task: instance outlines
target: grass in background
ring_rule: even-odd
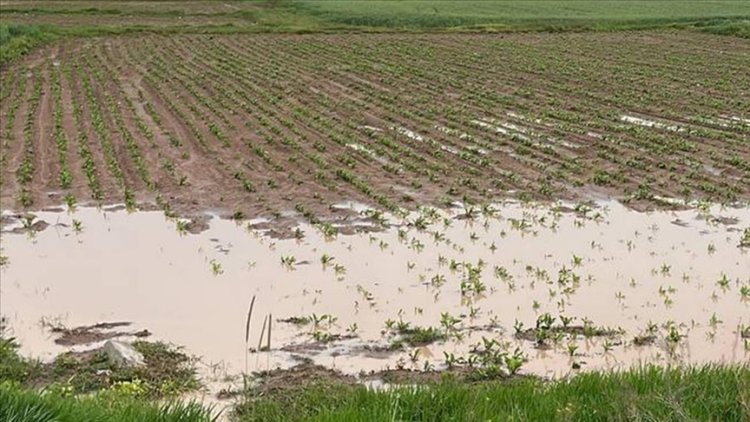
[[[309,13],[329,21],[358,26],[401,28],[439,28],[495,26],[508,29],[541,28],[549,26],[576,26],[605,28],[623,26],[647,26],[721,19],[750,19],[750,2],[727,0],[708,1],[654,0],[611,1],[607,0],[493,0],[446,0],[442,1],[416,0],[290,0],[292,5],[303,13]]]
[[[435,385],[419,387],[404,387],[386,391],[372,391],[360,386],[318,384],[263,397],[249,397],[236,408],[236,418],[241,421],[292,421],[301,420],[324,421],[365,421],[388,420],[428,421],[521,420],[541,421],[564,420],[589,421],[612,420],[648,420],[671,421],[697,420],[745,421],[750,418],[750,367],[705,366],[697,368],[669,368],[649,367],[622,372],[604,372],[584,373],[568,379],[549,382],[536,379],[518,379],[507,382],[473,384],[459,383],[449,379]]]
[[[26,54],[37,46],[55,38],[56,36],[41,26],[9,23],[0,23],[0,65],[8,62]]]
[[[292,0],[270,0],[206,2],[186,2],[178,6],[175,2],[123,2],[102,0],[89,2],[74,2],[35,1],[27,6],[21,3],[5,8],[0,16],[0,66],[24,55],[37,46],[59,37],[114,35],[137,32],[182,33],[253,33],[274,32],[299,33],[359,31],[566,31],[674,28],[690,28],[723,35],[750,37],[750,1],[720,0],[641,0],[621,1],[599,0]]]

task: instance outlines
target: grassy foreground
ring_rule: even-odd
[[[172,402],[164,404],[149,403],[131,395],[126,391],[117,392],[109,391],[85,397],[73,397],[58,393],[43,394],[21,388],[16,384],[7,382],[0,385],[0,421],[27,422],[131,422],[139,421],[178,422],[194,422],[211,420],[210,411],[195,403],[186,403]]]
[[[625,420],[679,421],[696,420],[747,421],[750,417],[750,367],[705,366],[696,368],[670,368],[650,367],[623,372],[601,373],[585,373],[566,380],[548,382],[532,379],[520,379],[510,382],[468,384],[445,380],[437,385],[397,389],[386,392],[377,392],[360,387],[337,385],[316,385],[257,399],[249,398],[235,409],[239,421],[286,421],[301,420],[324,421],[381,421],[385,420],[436,421],[487,421],[524,420],[535,421],[574,420],[578,421]]]
[[[241,393],[229,420],[238,422],[261,421],[407,421],[574,420],[578,421],[623,420],[676,421],[693,420],[750,421],[750,365],[707,365],[698,367],[665,367],[649,366],[618,372],[592,372],[554,381],[525,377],[477,382],[462,381],[448,372],[438,382],[414,386],[397,386],[387,390],[372,390],[330,370],[320,369],[316,372],[280,372],[276,379],[262,378],[258,386]],[[100,384],[97,389],[81,390],[70,380],[91,375],[88,367],[78,365],[75,373],[60,371],[57,363],[52,365],[68,382],[50,376],[45,382],[31,382],[43,369],[41,363],[22,357],[14,340],[0,336],[0,421],[7,422],[137,422],[146,421],[175,422],[212,421],[218,417],[217,412],[191,401],[180,401],[177,395],[149,394],[149,386],[154,380],[126,377],[120,382]],[[159,367],[149,363],[149,371],[160,372]],[[116,379],[117,369],[113,367],[111,377]]]
[[[135,346],[145,357],[146,367],[136,369],[120,368],[108,362],[101,353],[79,354],[63,353],[50,363],[44,363],[21,356],[18,352],[19,346],[13,338],[3,337],[0,319],[0,422],[94,422],[105,421],[122,422],[139,421],[182,422],[207,421],[212,419],[212,410],[194,402],[180,401],[177,395],[198,388],[194,369],[186,360],[186,355],[161,343],[138,342]]]
[[[373,391],[361,386],[329,384],[300,385],[259,396],[248,396],[237,407],[231,419],[237,421],[362,421],[407,420],[411,421],[570,420],[582,421],[619,420],[683,421],[688,420],[746,421],[750,416],[750,367],[705,366],[696,368],[670,369],[653,367],[617,373],[585,373],[569,379],[552,382],[530,379],[519,379],[509,382],[467,384],[448,379],[430,386],[397,388],[389,391]],[[53,393],[41,393],[23,389],[16,384],[7,382],[0,385],[0,421],[66,422],[131,421],[175,421],[188,422],[213,420],[210,412],[196,404],[157,404],[128,395],[127,391],[114,392],[108,391],[85,397],[74,397]]]

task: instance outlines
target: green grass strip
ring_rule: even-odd
[[[384,391],[374,391],[358,386],[320,384],[260,397],[249,396],[237,408],[237,420],[244,421],[510,421],[689,421],[750,421],[750,368],[709,365],[695,368],[671,368],[649,367],[621,372],[602,372],[584,373],[569,379],[547,382],[536,379],[518,379],[511,381],[475,384],[460,383],[449,379],[431,386],[405,387]]]
[[[132,422],[140,421],[157,422],[201,422],[211,420],[209,410],[193,402],[186,403],[172,402],[160,404],[143,400],[127,391],[105,391],[91,396],[71,397],[62,392],[41,393],[23,389],[14,383],[7,382],[0,384],[0,421],[9,422]]]

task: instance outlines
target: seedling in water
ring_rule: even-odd
[[[726,274],[724,273],[723,272],[721,278],[717,281],[717,285],[723,289],[723,290],[727,290],[729,288],[730,280]]]
[[[83,225],[81,221],[76,219],[73,219],[72,222],[74,232],[77,234],[81,233],[83,230]]]
[[[281,264],[288,269],[294,269],[294,267],[296,263],[296,258],[293,256],[282,256],[281,259]]]
[[[223,274],[223,269],[221,263],[219,262],[214,259],[213,258],[210,262],[211,270],[213,274],[213,275],[217,276]]]
[[[750,227],[744,229],[743,234],[741,238],[738,246],[742,248],[745,248],[750,247]]]
[[[514,375],[518,373],[526,360],[525,356],[521,353],[520,349],[515,349],[513,356],[506,356],[504,359],[506,367],[510,375]]]
[[[76,207],[77,202],[75,196],[71,193],[69,193],[65,195],[64,200],[67,206],[69,211],[74,211]]]
[[[321,265],[322,263],[324,269],[331,265],[332,265],[333,262],[335,258],[327,254],[323,254],[323,256],[321,258]]]
[[[569,343],[567,347],[567,351],[569,356],[572,357],[574,356],[576,351],[577,351],[578,347],[575,343]]]

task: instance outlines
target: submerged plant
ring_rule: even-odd
[[[750,247],[750,227],[744,229],[742,236],[739,243],[739,247],[745,248]]]
[[[213,259],[209,262],[213,275],[217,276],[223,274],[224,271],[222,267],[221,263],[214,259]]]

